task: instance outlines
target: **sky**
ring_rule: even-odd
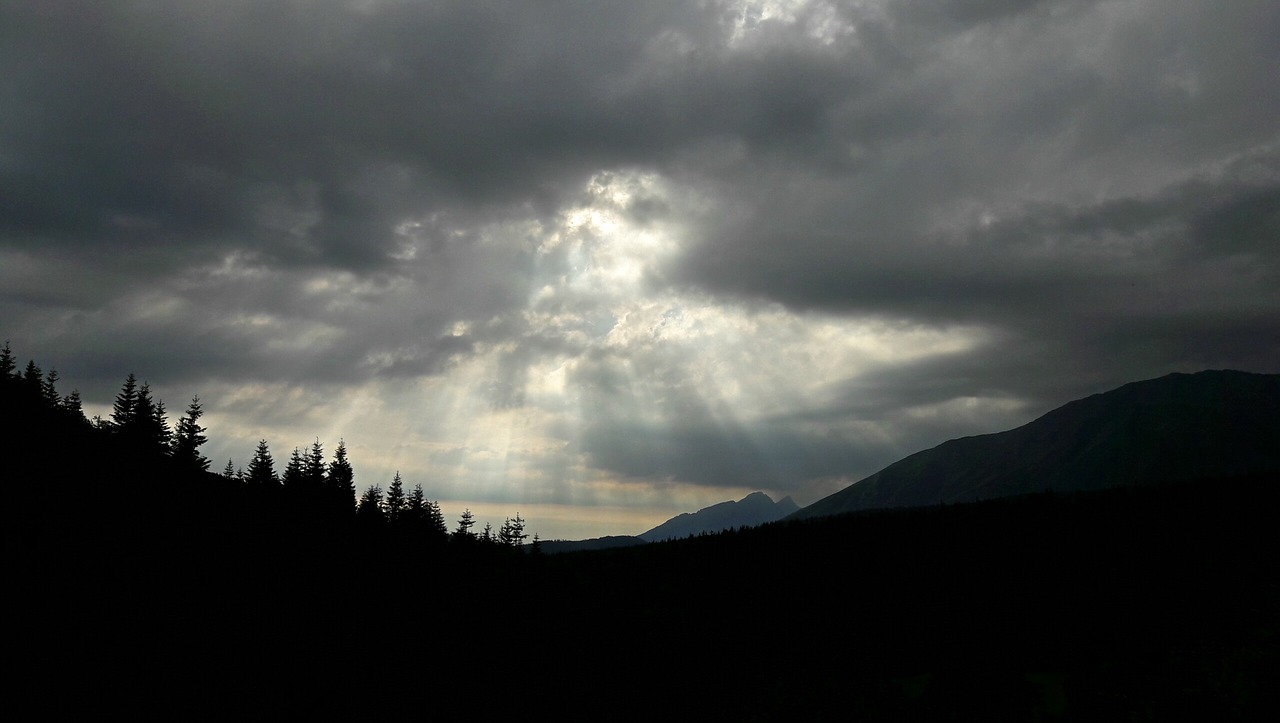
[[[1012,429],[1070,400],[1167,373],[1219,368],[1280,373],[1280,6],[1272,0],[697,0],[492,2],[484,0],[56,2],[20,0],[0,4],[0,338],[83,394],[89,414],[106,414],[127,373],[147,381],[175,421],[194,394],[203,402],[213,469],[244,465],[264,438],[281,468],[294,447],[347,445],[359,490],[401,476],[440,503],[452,528],[464,508],[496,526],[518,512],[543,540],[641,533],[670,517],[759,490],[807,505],[909,454],[956,437]]]

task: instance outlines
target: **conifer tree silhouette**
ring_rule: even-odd
[[[394,525],[401,523],[407,505],[400,474],[398,470],[387,492],[383,505],[387,520]]]
[[[524,532],[525,523],[518,512],[514,519],[506,518],[498,534],[498,541],[505,546],[515,548],[519,548],[523,541],[528,536]]]
[[[416,533],[422,533],[426,531],[429,518],[429,503],[426,499],[424,491],[421,484],[415,484],[413,491],[406,497],[404,516],[406,526]]]
[[[304,464],[304,478],[305,486],[308,490],[315,491],[321,490],[325,483],[325,466],[322,443],[316,438],[305,457]]]
[[[43,392],[44,379],[40,368],[33,360],[29,360],[21,377],[23,390],[33,399],[40,397]]]
[[[120,391],[116,396],[113,406],[110,422],[113,429],[122,433],[132,426],[135,415],[138,396],[137,381],[134,373],[129,373]]]
[[[341,439],[334,453],[334,460],[329,466],[327,483],[339,504],[349,510],[355,509],[357,502],[354,481],[353,469],[348,459],[344,440]]]
[[[3,384],[14,378],[16,374],[16,361],[11,351],[9,342],[7,339],[4,346],[0,351],[0,384]]]
[[[211,462],[199,453],[199,447],[207,442],[207,438],[204,434],[207,430],[198,423],[203,414],[198,395],[193,397],[184,416],[180,418],[173,436],[172,457],[183,467],[190,470],[207,471]],[[228,459],[228,466],[223,475],[230,478],[231,463]]]
[[[155,402],[151,395],[148,383],[144,382],[139,386],[135,399],[132,425],[133,431],[141,436],[143,430],[147,428],[154,422],[156,415]]]
[[[366,489],[365,493],[362,494],[356,510],[356,518],[365,524],[377,525],[385,522],[386,518],[383,501],[383,491],[379,485],[373,485]]]
[[[143,382],[137,389],[133,399],[131,412],[126,423],[121,428],[124,437],[139,450],[149,454],[160,454],[167,455],[170,451],[171,432],[168,427],[163,401],[153,400],[148,383]]]
[[[41,388],[41,395],[47,407],[51,409],[58,409],[61,405],[61,399],[57,391],[56,385],[60,377],[56,369],[51,368],[42,383]]]
[[[163,454],[171,454],[173,435],[168,422],[165,404],[162,399],[156,399],[152,409],[152,417],[148,428],[152,436],[153,448]]]
[[[69,394],[62,398],[59,404],[60,408],[75,421],[82,424],[87,425],[88,421],[84,414],[81,396],[78,389],[73,389]]]
[[[275,472],[273,460],[267,443],[264,439],[259,442],[254,455],[250,461],[247,476],[247,482],[252,485],[259,486],[272,486],[278,484],[279,480]]]
[[[457,527],[454,534],[456,538],[466,539],[471,538],[474,534],[471,529],[475,523],[474,515],[469,508],[464,510],[459,519]]]
[[[428,531],[429,537],[439,542],[447,541],[448,535],[447,524],[443,513],[438,502],[434,501],[428,501]]]
[[[304,476],[304,464],[301,452],[299,448],[295,447],[292,452],[284,472],[281,477],[281,483],[285,486],[297,492],[302,487]]]

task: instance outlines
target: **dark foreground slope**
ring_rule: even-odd
[[[1230,371],[1207,371],[1194,374],[1176,374],[1131,384],[1064,405],[1019,428],[1001,433],[955,439],[908,457],[792,515],[798,519],[869,509],[936,505],[1053,490],[1068,491],[1280,471],[1280,376]]]
[[[679,711],[681,719],[1066,720],[1208,718],[1245,719],[1274,708],[1280,610],[1274,477],[1251,477],[1070,494],[1043,494],[940,508],[877,512],[767,525],[762,528],[619,550],[546,557],[526,589],[532,594],[505,632],[547,666],[527,673],[551,690]]]
[[[4,513],[6,594],[3,655],[14,709],[38,705],[44,716],[116,710],[185,718],[516,716],[565,720],[664,718],[688,720],[942,720],[1257,719],[1275,712],[1276,640],[1280,610],[1274,476],[1253,476],[1073,495],[1038,495],[967,505],[833,517],[624,549],[548,556],[480,554],[462,547],[430,552],[212,476],[188,475],[123,453],[106,442],[27,417],[4,405],[5,439],[13,441]]]

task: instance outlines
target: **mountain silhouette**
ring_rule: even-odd
[[[1047,491],[1080,491],[1280,471],[1280,375],[1222,370],[1168,376],[1133,383],[1066,404],[1021,427],[1004,432],[956,439],[910,456],[791,515],[794,520],[865,510],[958,503]]]
[[[676,516],[638,536],[642,540],[649,542],[680,538],[703,533],[712,533],[745,526],[754,526],[783,519],[800,508],[789,496],[777,502],[764,493],[756,491],[737,501],[727,501],[704,508],[694,513],[684,513]]]
[[[800,508],[789,496],[775,503],[766,493],[756,491],[737,501],[727,501],[704,508],[694,513],[682,513],[638,536],[610,536],[577,541],[554,540],[541,542],[541,550],[545,553],[556,553],[611,549],[633,546],[744,527],[751,527],[783,519]]]

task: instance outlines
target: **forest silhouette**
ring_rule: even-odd
[[[360,496],[341,440],[327,461],[322,440],[293,451],[280,474],[264,439],[243,474],[230,463],[216,474],[200,451],[207,437],[197,396],[174,424],[147,385],[128,375],[108,419],[86,420],[78,393],[60,394],[57,373],[30,362],[20,370],[7,344],[0,357],[0,415],[8,460],[4,527],[9,606],[4,648],[19,696],[38,698],[44,715],[104,710],[237,716],[548,715],[555,719],[873,719],[1095,720],[1120,718],[1250,720],[1276,708],[1276,638],[1280,596],[1273,473],[1070,494],[1043,493],[977,503],[860,513],[777,523],[628,548],[547,555],[528,543],[519,514],[496,531],[475,532],[469,510],[452,530],[419,484],[407,492],[398,473],[386,490],[371,483]]]

